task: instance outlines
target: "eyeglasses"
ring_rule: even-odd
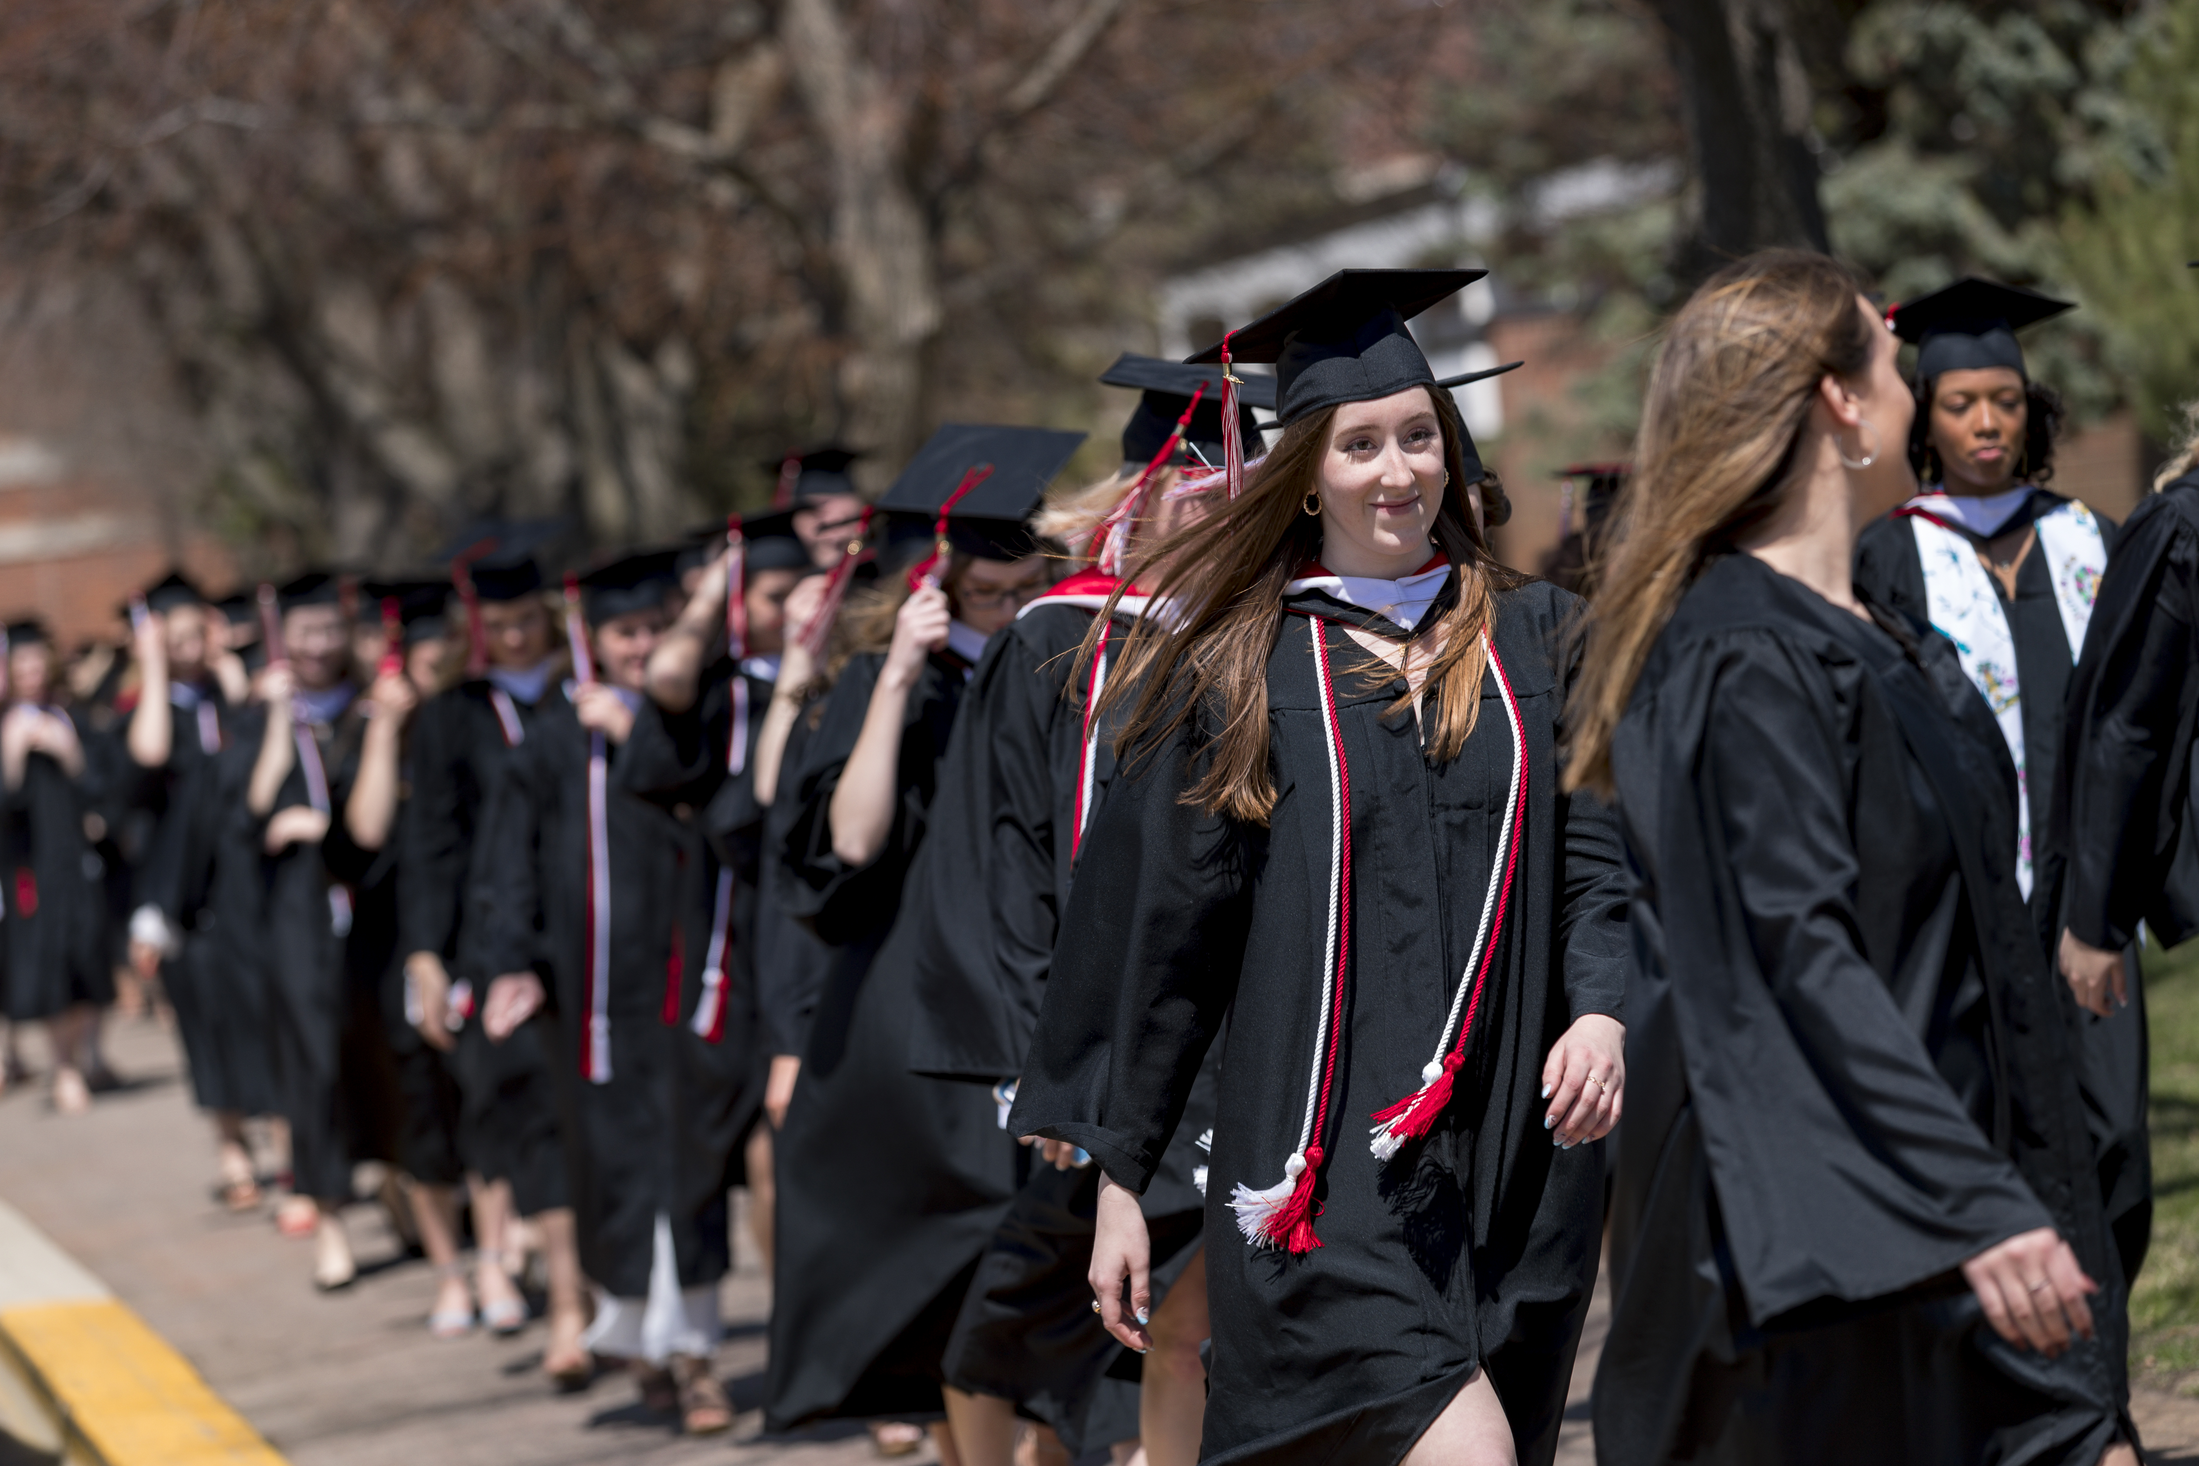
[[[1019,608],[1036,599],[1046,588],[1045,579],[1037,578],[995,590],[981,589],[965,586],[958,589],[957,597],[964,607],[975,610],[996,610],[1012,604]]]

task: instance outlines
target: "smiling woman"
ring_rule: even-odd
[[[1150,1347],[1150,1245],[1141,1203],[1226,1014],[1230,1030],[1208,1172],[1207,1272],[1213,1348],[1202,1460],[1486,1463],[1550,1460],[1596,1260],[1604,1135],[1618,1118],[1623,1084],[1621,877],[1609,814],[1555,778],[1555,734],[1573,666],[1559,650],[1574,598],[1503,570],[1480,532],[1479,455],[1403,322],[1477,277],[1455,271],[1344,271],[1204,357],[1276,362],[1283,437],[1234,498],[1158,548],[1150,594],[1177,615],[1137,622],[1109,676],[1100,715],[1125,717],[1119,772],[1084,841],[1011,1129],[1080,1145],[1104,1170],[1090,1279],[1103,1320],[1126,1345]]]

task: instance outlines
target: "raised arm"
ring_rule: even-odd
[[[830,807],[831,848],[838,860],[851,867],[865,866],[877,858],[886,845],[896,812],[902,735],[912,690],[923,672],[928,655],[946,643],[950,617],[944,592],[928,588],[913,593],[898,613],[893,639],[872,694],[861,731],[832,796]]]

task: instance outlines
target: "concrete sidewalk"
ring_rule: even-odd
[[[730,1437],[688,1442],[637,1407],[630,1382],[613,1375],[579,1396],[554,1396],[538,1374],[542,1343],[539,1323],[514,1340],[431,1341],[424,1329],[435,1281],[425,1262],[403,1259],[377,1208],[362,1206],[347,1214],[363,1275],[346,1293],[323,1297],[310,1287],[311,1244],[284,1241],[266,1215],[232,1217],[213,1200],[211,1128],[192,1110],[172,1039],[149,1023],[112,1024],[107,1049],[131,1087],[102,1097],[89,1116],[67,1120],[51,1113],[37,1084],[0,1096],[0,1199],[18,1208],[87,1270],[86,1288],[103,1284],[172,1345],[295,1466],[577,1466],[581,1463],[786,1463],[790,1466],[853,1466],[878,1460],[860,1429],[846,1427],[799,1439],[760,1439],[768,1282],[744,1234],[736,1232],[738,1267],[723,1291],[729,1335],[715,1362],[741,1414]],[[2157,1462],[2199,1464],[2199,1401],[2141,1392],[2134,1407]],[[1559,1466],[1593,1466],[1586,1394],[1606,1320],[1600,1295],[1586,1327]],[[42,1046],[32,1041],[26,1053],[42,1071]]]

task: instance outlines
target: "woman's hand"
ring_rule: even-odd
[[[401,729],[405,721],[418,707],[420,700],[418,692],[408,676],[400,670],[377,676],[369,691],[369,701],[375,720],[389,719],[389,726]]]
[[[324,839],[330,826],[330,815],[303,805],[283,807],[270,816],[263,841],[265,851],[271,855],[278,854],[292,844],[315,844]]]
[[[2059,943],[2059,966],[2079,1005],[2101,1017],[2107,1017],[2128,1003],[2126,971],[2121,953],[2091,946],[2064,928]]]
[[[945,591],[927,586],[912,593],[897,614],[895,629],[882,675],[906,685],[913,683],[930,653],[946,646],[951,616]]]
[[[405,975],[418,1011],[415,1029],[430,1047],[447,1052],[456,1049],[456,1039],[448,1027],[449,997],[451,979],[439,954],[431,951],[419,951],[409,955],[405,962]]]
[[[635,715],[612,689],[600,683],[591,683],[578,688],[575,699],[576,716],[581,725],[591,731],[602,732],[610,743],[622,745],[631,734],[635,721]]]
[[[1105,1327],[1112,1337],[1141,1354],[1147,1351],[1153,1342],[1145,1326],[1150,1318],[1150,1238],[1138,1197],[1103,1174],[1100,1182],[1093,1252],[1088,1277]],[[1132,1317],[1124,1317],[1123,1282],[1129,1281],[1129,1300]]]
[[[2068,1349],[2073,1335],[2087,1339],[2094,1337],[2093,1321],[2085,1299],[2099,1288],[2083,1271],[2070,1247],[2053,1229],[2043,1227],[2006,1239],[1963,1263],[1961,1269],[1997,1333],[2010,1344],[2030,1347],[2052,1358]]]
[[[492,1042],[501,1043],[544,1006],[546,996],[539,975],[532,971],[500,975],[491,981],[481,1010],[483,1031]]]
[[[1544,1122],[1558,1148],[1565,1149],[1606,1136],[1619,1119],[1623,1108],[1624,1066],[1624,1027],[1608,1015],[1587,1014],[1576,1020],[1554,1045],[1544,1067],[1542,1095],[1549,1103]]]
[[[1043,1163],[1052,1165],[1057,1171],[1064,1172],[1090,1164],[1089,1159],[1079,1160],[1080,1147],[1071,1142],[1035,1136],[1026,1136],[1020,1138],[1020,1144],[1037,1148]]]

